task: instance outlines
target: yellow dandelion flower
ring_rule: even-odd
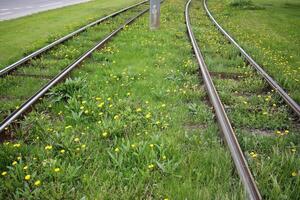
[[[16,143],[18,144],[14,144],[13,147],[16,147],[18,148],[22,145],[18,143]]]
[[[117,149],[116,147],[114,151],[117,153],[121,150],[117,147]]]
[[[17,161],[13,161],[12,165],[16,165],[17,163]]]
[[[65,153],[65,151],[63,148],[61,151],[60,149],[60,153],[63,153],[61,154]]]
[[[69,129],[73,127],[70,125],[68,126],[66,126],[65,129]]]
[[[148,145],[152,148],[154,147],[154,144],[152,144]]]
[[[257,156],[257,154],[256,153],[252,151],[250,154],[250,155],[252,158],[256,158]]]
[[[28,168],[27,164],[26,166],[23,167],[24,170],[27,170]]]
[[[163,158],[161,159],[166,160],[167,157],[165,155],[161,157]]]
[[[39,186],[41,185],[41,181],[39,180],[38,180],[34,182],[34,185],[38,187]]]
[[[166,107],[166,104],[162,104],[161,108],[162,107]]]
[[[60,168],[55,168],[54,171],[55,172],[57,173],[60,172]]]
[[[75,142],[79,142],[81,140],[79,138],[75,138],[74,140]]]
[[[17,160],[21,160],[21,156],[19,156],[18,155]]]
[[[103,107],[104,103],[103,101],[102,103],[98,104],[98,107],[101,108]]]
[[[134,148],[137,146],[135,144],[131,144],[131,147]]]
[[[108,135],[108,133],[107,132],[103,132],[102,135],[103,137],[107,137]]]
[[[141,112],[143,110],[141,108],[137,108],[136,111],[137,112]]]
[[[6,170],[5,172],[4,170],[1,174],[2,176],[6,176],[7,174]]]
[[[84,144],[80,146],[82,147],[80,148],[84,148],[82,149],[86,148],[86,144]]]
[[[154,167],[154,165],[153,164],[149,164],[148,167],[148,169],[153,169]]]
[[[293,177],[297,176],[297,172],[293,171],[295,172],[291,172],[293,173],[291,174]]]
[[[51,145],[47,145],[45,148],[45,150],[51,150],[53,147]]]
[[[27,181],[30,180],[31,176],[29,175],[27,175],[23,178]]]
[[[151,118],[151,113],[147,113],[145,117],[148,119]]]

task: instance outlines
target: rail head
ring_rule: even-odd
[[[203,80],[207,90],[210,101],[213,106],[219,125],[229,149],[234,163],[238,173],[245,188],[248,197],[252,200],[258,200],[262,199],[262,198],[256,184],[242,151],[239,144],[227,115],[216,90],[207,68],[199,47],[193,33],[191,26],[189,15],[189,9],[191,0],[189,0],[186,5],[185,12],[185,17],[188,34],[201,72]]]
[[[294,112],[299,118],[300,116],[300,107],[298,103],[288,95],[288,93],[270,76],[253,58],[235,41],[232,36],[229,35],[215,19],[212,15],[208,8],[207,4],[207,0],[203,0],[203,2],[204,8],[208,16],[213,23],[226,38],[239,50],[244,57],[250,64],[250,65],[254,67],[257,71],[267,82],[283,99],[287,104]]]

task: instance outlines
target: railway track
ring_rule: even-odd
[[[138,6],[144,4],[148,2],[148,0],[146,0],[127,7],[115,12],[108,15],[95,21],[88,24],[70,33],[65,36],[60,38],[49,44],[22,58],[14,63],[2,69],[0,69],[0,77],[6,75],[14,70],[31,59],[36,57],[56,46],[68,40],[82,32],[87,30],[87,29],[99,24],[110,18],[114,17],[120,14]]]
[[[192,1],[188,1],[186,9],[186,18],[188,30],[195,54],[200,67],[202,77],[207,90],[210,101],[213,106],[224,138],[230,150],[231,154],[239,175],[250,199],[255,199],[270,198],[273,189],[267,184],[263,184],[261,179],[269,179],[260,174],[265,169],[257,167],[260,164],[252,165],[257,156],[256,152],[252,150],[256,148],[261,154],[269,155],[265,162],[276,163],[276,151],[270,153],[269,149],[272,144],[277,144],[276,137],[288,137],[286,140],[293,144],[293,148],[299,146],[299,140],[296,138],[299,133],[298,108],[296,103],[280,91],[284,91],[273,79],[269,79],[271,76],[265,76],[266,72],[243,50],[238,45],[230,36],[221,31],[226,36],[226,40],[217,30],[213,30],[216,21],[212,20],[211,15],[205,16],[207,9],[205,1],[203,5],[203,12],[201,22],[192,28],[197,31],[197,38],[193,33],[189,16],[189,7]],[[286,172],[282,169],[290,165],[282,161],[274,175],[279,177]],[[282,151],[291,147],[287,142],[281,147],[277,147]],[[289,151],[289,156],[282,156],[282,159],[288,159],[293,154]],[[257,144],[257,147],[245,144],[244,140],[252,144]],[[198,18],[192,15],[194,20],[192,23],[200,20],[199,15]],[[255,181],[249,169],[255,173]],[[273,138],[275,142],[264,142]],[[246,161],[251,161],[250,169]],[[291,114],[291,107],[295,114]],[[259,182],[259,189],[255,184]],[[201,47],[201,52],[198,45],[198,41]],[[210,20],[214,21],[213,25]]]
[[[22,91],[34,88],[31,92],[35,92],[28,98],[23,96],[23,99],[26,99],[25,102],[21,101],[22,105],[17,107],[12,113],[6,115],[5,119],[0,123],[0,133],[8,129],[7,127],[30,108],[52,87],[62,80],[75,68],[81,63],[97,49],[105,44],[119,32],[136,19],[141,16],[149,10],[147,7],[146,9],[142,6],[148,1],[143,1],[143,2],[130,6],[112,14],[87,25],[80,29],[44,47],[7,67],[1,71],[1,75],[7,75],[1,78],[2,83],[6,84],[8,82],[10,86],[7,91],[8,95],[4,95],[4,101],[7,102],[6,99],[11,97],[9,91],[13,90]],[[122,21],[122,25],[119,25],[117,28],[108,26],[107,29],[111,31],[109,34],[105,35],[102,32],[103,39],[99,40],[99,34],[96,26],[92,33],[95,33],[90,38],[84,37],[82,43],[88,43],[89,48],[85,47],[85,53],[77,52],[75,54],[80,54],[72,59],[67,62],[62,57],[67,57],[71,54],[65,54],[61,57],[58,53],[62,52],[60,47],[56,48],[57,45],[60,45],[64,51],[76,51],[76,48],[68,48],[72,50],[66,49],[62,43],[71,38],[77,39],[73,37],[79,33],[85,31],[87,36],[89,34],[87,29],[102,22],[114,16],[114,22]],[[62,61],[60,64],[61,65],[60,69],[49,70],[50,67],[59,64],[54,62],[50,62],[52,65],[45,67],[43,66],[36,71],[39,74],[33,73],[35,65],[35,63],[31,60],[38,57],[42,57],[34,60],[38,65],[41,64],[42,59],[49,57],[48,52],[52,60],[53,61],[53,59]],[[117,15],[123,13],[128,10],[129,10],[136,14],[132,17],[132,13],[127,14],[126,18],[131,17],[124,23],[124,17],[117,19]],[[11,86],[13,81],[19,81],[21,76],[25,79],[31,79],[20,84],[16,84],[16,88],[12,89]],[[39,80],[32,83],[36,84],[39,83],[38,87],[34,85],[29,81],[37,78]],[[42,54],[53,47],[54,51],[48,51],[47,54]],[[106,24],[110,25],[111,21]],[[21,84],[25,84],[28,83],[28,86]],[[81,43],[79,47],[83,47]],[[3,97],[3,92],[0,93]],[[94,43],[92,46],[91,43]],[[34,63],[32,67],[32,63]]]
[[[250,55],[234,40],[232,36],[229,35],[215,19],[212,15],[208,8],[207,4],[207,0],[203,1],[204,8],[207,14],[211,20],[212,22],[218,29],[227,39],[230,42],[237,48],[244,57],[255,69],[264,79],[283,99],[286,103],[294,112],[299,118],[300,115],[300,107],[295,100],[291,98],[285,90],[267,73]]]
[[[201,73],[210,101],[214,108],[217,119],[218,122],[226,142],[228,146],[231,153],[232,158],[234,162],[235,166],[248,194],[250,199],[254,199],[256,200],[261,199],[261,196],[247,163],[237,139],[231,124],[228,118],[219,96],[207,68],[202,54],[196,40],[192,30],[190,21],[189,16],[189,7],[192,0],[189,0],[186,5],[185,13],[186,23],[187,28],[189,37],[191,41],[196,58],[200,68]]]

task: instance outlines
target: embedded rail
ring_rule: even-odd
[[[254,60],[229,34],[225,31],[215,19],[212,15],[208,8],[206,1],[206,0],[203,1],[205,11],[212,22],[226,38],[229,41],[237,48],[244,57],[256,70],[266,81],[274,90],[278,92],[278,93],[283,99],[286,103],[294,112],[299,118],[300,114],[300,107],[295,100],[293,100],[283,88]]]
[[[12,64],[0,70],[0,77],[6,75],[14,70],[31,59],[52,48],[59,44],[60,44],[71,38],[76,35],[86,30],[91,27],[96,25],[108,19],[116,16],[128,10],[136,7],[142,4],[144,4],[148,2],[148,0],[143,1],[122,9],[106,16],[88,24],[69,34],[59,39],[58,39],[51,43],[47,45],[28,55]]]
[[[15,110],[1,122],[0,127],[0,133],[4,131],[6,127],[7,127],[19,117],[21,116],[32,106],[51,88],[66,77],[68,74],[97,49],[105,44],[119,32],[139,17],[141,16],[149,10],[149,8],[147,8],[140,12],[136,15],[128,20],[123,24],[119,26],[119,27],[109,34],[103,39],[98,42],[90,49],[83,54],[72,63],[65,68],[63,70],[47,83],[38,91],[22,104],[19,108]]]
[[[248,198],[252,200],[258,200],[262,199],[261,195],[257,187],[254,179],[247,162],[244,156],[235,134],[232,127],[215,87],[212,80],[199,47],[194,36],[191,26],[189,15],[189,7],[192,0],[189,0],[186,5],[185,12],[186,28],[187,26],[188,35],[192,44],[194,53],[198,62],[200,70],[210,101],[213,106],[219,126],[229,149],[234,163],[237,171],[247,193]]]

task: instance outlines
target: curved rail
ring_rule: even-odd
[[[189,17],[189,7],[191,0],[189,0],[186,5],[185,12],[185,19],[189,37],[192,44],[195,55],[199,65],[203,80],[207,90],[210,101],[214,108],[217,119],[218,122],[226,142],[228,146],[233,160],[238,173],[247,192],[249,198],[255,200],[260,200],[261,196],[247,163],[241,149],[232,127],[214,85],[209,73],[203,57],[200,50],[192,31],[191,25]]]
[[[262,75],[263,77],[275,91],[277,91],[279,94],[284,100],[292,109],[299,118],[300,114],[300,107],[295,100],[293,100],[281,86],[266,72],[263,69],[260,65],[256,63],[254,59],[234,40],[217,22],[212,15],[209,10],[206,3],[206,0],[203,1],[203,2],[205,10],[207,14],[211,20],[224,36],[233,44],[238,48],[241,53],[252,66],[256,69],[258,73]]]
[[[70,72],[77,66],[86,58],[98,48],[108,41],[126,26],[145,13],[150,9],[148,8],[147,8],[128,20],[122,25],[108,35],[103,39],[100,41],[93,47],[78,58],[78,59],[68,66],[51,80],[38,91],[17,109],[0,123],[0,133],[5,130],[5,128],[9,125],[16,119],[20,116],[36,102],[52,87],[60,81]]]
[[[138,6],[147,2],[148,2],[148,0],[144,0],[146,1],[143,1],[122,9],[111,14],[95,21],[87,25],[86,25],[79,29],[47,45],[32,53],[10,65],[0,70],[0,77],[1,77],[7,74],[22,64],[23,64],[33,58],[50,49],[58,44],[59,44],[69,39],[75,35],[86,30],[86,29],[102,22],[108,19],[109,18],[113,17],[130,9]]]

